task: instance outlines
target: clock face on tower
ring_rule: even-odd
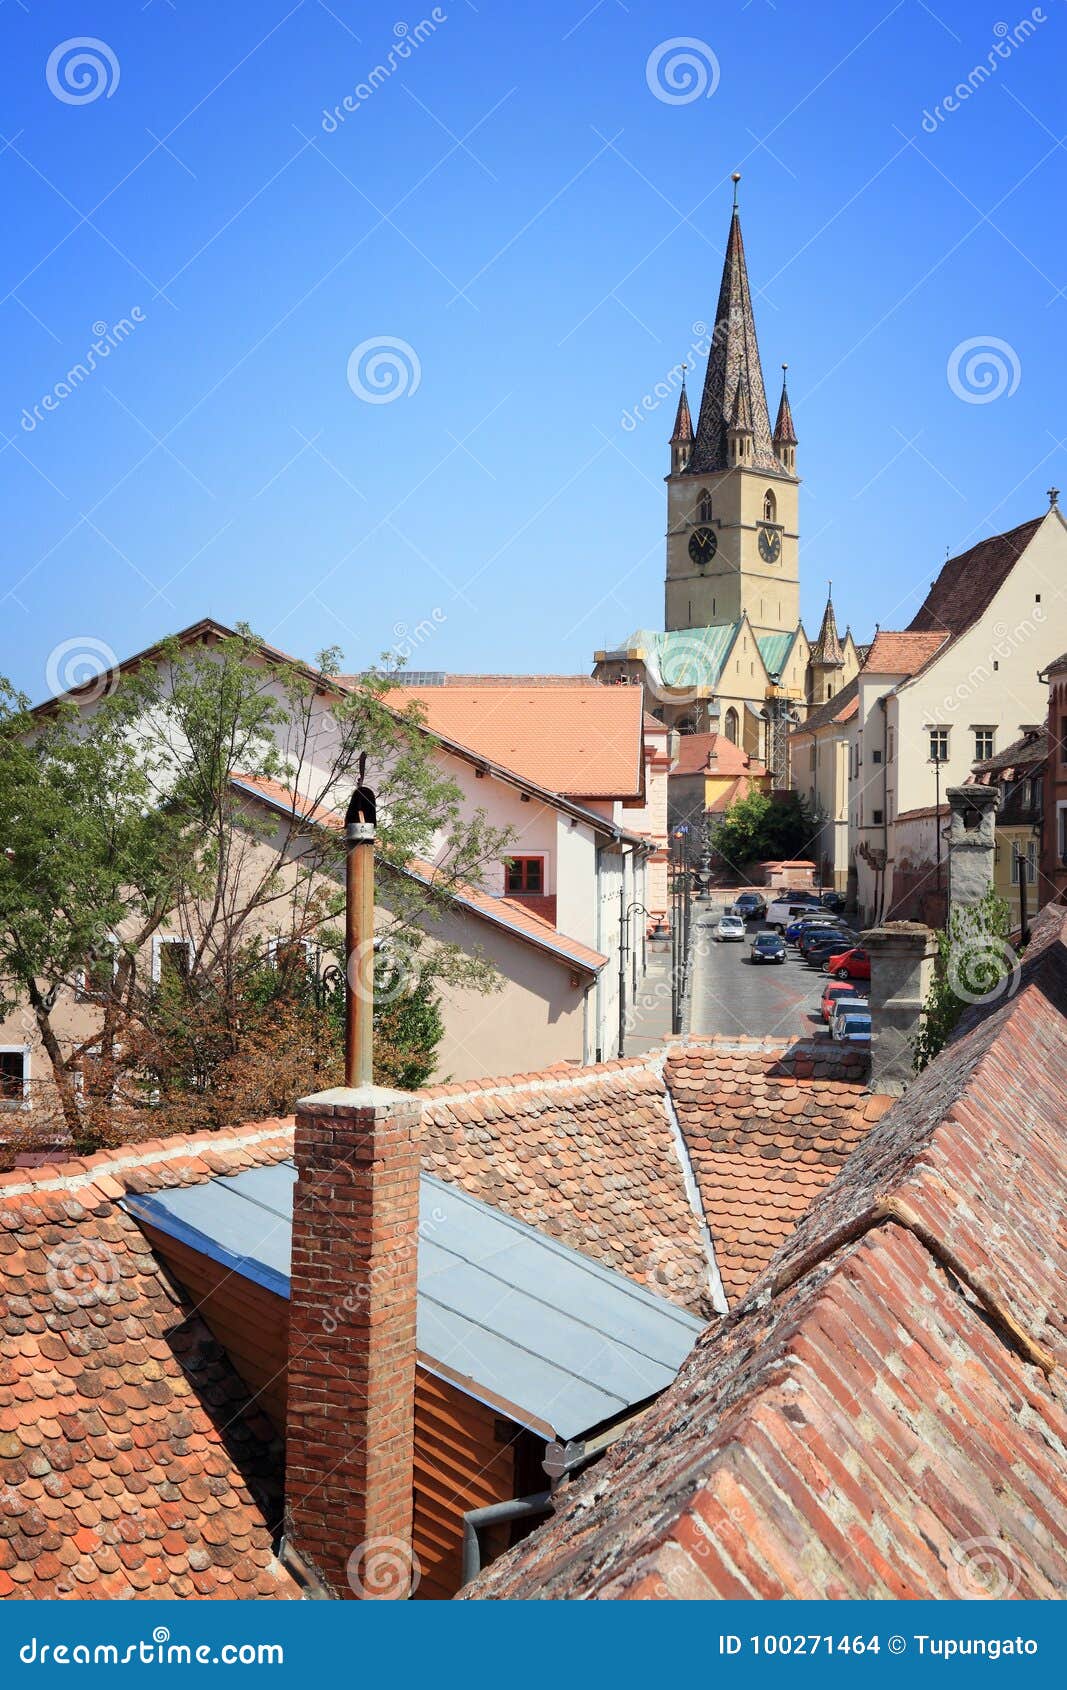
[[[713,559],[717,550],[717,533],[708,527],[698,527],[691,535],[688,548],[690,558],[698,568],[705,568]]]
[[[764,526],[759,529],[758,542],[758,547],[761,558],[767,563],[774,563],[778,561],[781,551],[781,534],[776,530]]]

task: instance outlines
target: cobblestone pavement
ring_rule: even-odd
[[[751,962],[750,941],[766,924],[750,923],[745,942],[718,942],[713,935],[725,905],[714,903],[695,917],[693,935],[691,1002],[688,1030],[694,1034],[807,1037],[822,1030],[818,1002],[827,976],[805,964],[791,946],[784,964]]]

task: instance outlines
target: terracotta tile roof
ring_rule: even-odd
[[[1067,1584],[1061,1455],[1067,1436],[1062,1370],[1067,1354],[1061,1298],[1067,1260],[1062,1194],[1067,1177],[1067,1036],[1067,952],[1064,911],[1050,908],[1039,918],[1015,993],[969,1013],[951,1044],[873,1128],[809,1211],[737,1313],[705,1333],[673,1386],[585,1479],[566,1490],[553,1520],[488,1570],[469,1592],[475,1597],[850,1598],[1057,1597]]]
[[[810,1047],[730,1044],[719,1039],[706,1046],[693,1043],[668,1058],[666,1077],[695,1172],[725,1292],[731,1305],[751,1286],[817,1194],[830,1182],[854,1147],[889,1105],[889,1098],[871,1096],[865,1085],[868,1058],[860,1051],[821,1042]]]
[[[879,630],[865,660],[864,669],[870,673],[885,673],[909,677],[923,668],[949,640],[948,633],[936,630],[895,632]]]
[[[280,1514],[281,1453],[269,1424],[255,1408],[201,1319],[184,1304],[118,1201],[127,1192],[195,1182],[290,1155],[292,1141],[279,1122],[228,1134],[207,1134],[91,1156],[82,1161],[0,1175],[0,1597],[121,1599],[131,1597],[298,1597],[299,1591],[274,1558],[268,1518]]]
[[[583,942],[558,932],[555,925],[554,900],[545,899],[536,908],[525,899],[494,896],[461,880],[443,877],[433,864],[413,857],[404,871],[424,883],[439,882],[461,906],[570,963],[575,963],[586,971],[597,972],[608,958]],[[274,807],[332,829],[339,829],[343,822],[338,814],[297,795],[281,784],[267,777],[236,774],[231,778],[238,789],[265,799]]]
[[[920,609],[909,625],[909,631],[943,630],[955,637],[971,626],[988,606],[1045,519],[1039,516],[1003,534],[987,538],[965,552],[946,561]]]
[[[1026,732],[1019,738],[991,757],[977,762],[973,765],[974,773],[982,775],[1000,775],[1006,778],[1015,778],[1020,771],[1036,767],[1046,760],[1049,752],[1049,738],[1047,728],[1041,727]]]
[[[766,767],[721,733],[692,733],[679,735],[677,756],[670,770],[671,775],[689,775],[706,771],[716,775],[737,777],[745,773],[756,779],[767,774]],[[708,757],[714,753],[713,765],[708,769]]]
[[[858,677],[854,677],[840,692],[810,713],[794,731],[792,738],[811,733],[826,725],[842,723],[851,719],[858,712]]]
[[[691,1205],[670,1122],[661,1062],[641,1059],[579,1070],[566,1066],[473,1087],[465,1083],[428,1092],[423,1121],[423,1161],[427,1170],[677,1301],[710,1314],[708,1265],[699,1222]]]
[[[543,687],[525,684],[525,677],[504,688],[458,677],[448,687],[401,687],[391,697],[401,707],[414,699],[424,708],[426,726],[437,733],[555,793],[575,798],[635,797],[641,793],[643,688],[577,682],[572,686]]]

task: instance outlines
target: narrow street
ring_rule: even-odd
[[[774,1036],[790,1039],[809,1037],[822,1029],[818,1006],[826,976],[821,971],[809,968],[791,946],[784,964],[751,961],[750,942],[766,924],[751,922],[743,942],[719,942],[714,935],[725,904],[712,904],[694,912],[690,1017],[687,1030],[695,1034]]]

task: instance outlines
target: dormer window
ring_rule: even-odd
[[[772,523],[776,522],[777,509],[775,496],[772,490],[768,489],[765,494],[763,505],[763,517],[765,522]]]

